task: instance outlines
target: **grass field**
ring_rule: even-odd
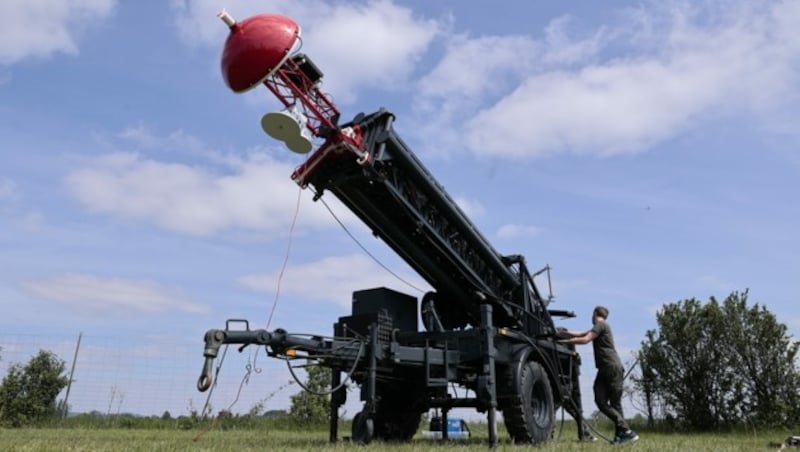
[[[487,451],[488,447],[485,425],[478,425],[473,428],[474,439],[468,441],[444,443],[415,438],[409,443],[398,444],[374,442],[365,446],[343,441],[333,444],[327,442],[327,432],[319,430],[310,431],[296,430],[165,430],[117,428],[99,429],[73,428],[46,428],[0,429],[0,448],[4,451],[219,451],[351,451],[358,452],[381,451]],[[670,434],[642,432],[640,440],[635,443],[613,446],[601,440],[593,443],[576,443],[574,431],[565,427],[560,437],[546,444],[533,448],[529,445],[511,445],[501,426],[499,451],[531,450],[544,451],[596,451],[612,449],[629,449],[638,451],[756,451],[775,450],[768,447],[768,442],[784,440],[790,433],[781,431],[759,432],[754,431],[722,434]]]

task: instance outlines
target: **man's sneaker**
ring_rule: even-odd
[[[632,442],[638,440],[639,438],[638,434],[634,431],[630,429],[626,430],[628,431],[621,432],[616,435],[614,439],[614,444],[620,444],[628,442]]]

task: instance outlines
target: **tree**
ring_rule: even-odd
[[[330,401],[330,396],[325,394],[329,392],[331,377],[331,370],[322,366],[310,365],[305,368],[307,372],[307,381],[302,385],[309,390],[303,389],[291,397],[290,417],[300,422],[305,423],[322,424],[329,420]]]
[[[18,363],[12,365],[0,385],[0,420],[4,423],[15,427],[32,424],[57,415],[56,396],[67,386],[69,379],[64,373],[65,369],[65,362],[49,351],[41,350],[24,366]]]
[[[662,406],[666,412],[661,414],[675,417],[691,428],[704,429],[748,423],[771,425],[790,425],[797,422],[800,385],[800,374],[796,362],[799,343],[791,340],[785,325],[778,323],[774,315],[757,304],[751,308],[747,307],[747,291],[731,293],[721,305],[713,296],[705,306],[695,299],[684,300],[674,304],[666,304],[657,314],[658,331],[649,330],[638,355],[643,373],[633,381],[638,390],[644,394],[649,414],[657,406]]]
[[[738,297],[729,297],[725,301],[723,308],[725,324],[738,326],[726,329],[725,341],[735,351],[731,355],[731,365],[745,377],[736,390],[742,394],[741,410],[744,420],[758,424],[796,426],[800,419],[800,371],[797,366],[797,356],[800,342],[792,341],[788,334],[786,325],[778,322],[775,316],[766,309],[757,304],[751,308],[746,307],[747,292]]]

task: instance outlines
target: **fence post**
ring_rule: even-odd
[[[72,363],[68,382],[64,399],[63,412],[62,418],[66,418],[68,414],[69,409],[68,400],[71,387],[73,381],[73,377],[77,359],[82,337],[82,332],[80,332],[78,338],[73,359]]]

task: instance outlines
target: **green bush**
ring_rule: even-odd
[[[0,386],[0,422],[11,427],[20,427],[40,423],[46,420],[54,418],[58,415],[56,400],[57,395],[67,386],[69,379],[64,374],[65,362],[49,351],[41,350],[26,365],[14,364],[10,367]]]

